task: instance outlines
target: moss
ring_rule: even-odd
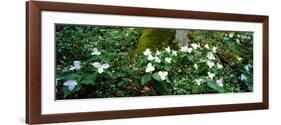
[[[165,29],[157,29],[149,28],[145,28],[141,30],[142,34],[137,44],[135,49],[132,54],[135,55],[137,55],[144,51],[146,48],[150,48],[152,49],[158,46],[164,45],[168,45],[173,46],[172,44],[176,44],[171,42],[175,39],[175,30]]]

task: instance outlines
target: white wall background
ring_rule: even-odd
[[[248,1],[242,0],[162,0],[84,0],[79,0],[80,3],[90,3],[112,5],[148,7],[188,10],[210,11],[221,12],[255,14],[262,14],[270,16],[270,69],[270,110],[248,111],[236,112],[218,113],[172,116],[158,117],[110,120],[68,123],[63,124],[82,125],[88,124],[103,125],[132,125],[144,125],[173,124],[178,125],[182,124],[215,125],[257,124],[281,123],[279,121],[281,113],[281,84],[279,78],[281,67],[281,57],[279,53],[281,53],[281,38],[279,37],[281,25],[281,7],[277,0],[250,0]],[[25,0],[2,0],[0,6],[0,52],[0,103],[0,124],[7,125],[18,125],[25,124],[24,119],[25,121]],[[78,0],[66,0],[73,2],[78,2]],[[51,0],[54,1],[64,1],[62,0]]]

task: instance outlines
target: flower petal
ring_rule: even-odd
[[[104,72],[103,68],[101,67],[97,69],[99,70],[98,71],[100,74]]]
[[[71,70],[77,69],[73,66],[72,66],[68,69]]]
[[[93,66],[97,68],[98,68],[102,65],[98,62],[95,62],[91,64],[93,65]]]
[[[77,85],[69,85],[68,88],[71,92],[76,86]]]
[[[110,65],[108,64],[104,64],[101,66],[105,69],[109,68]]]

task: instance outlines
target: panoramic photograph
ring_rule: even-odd
[[[206,30],[184,29],[151,28],[147,27],[131,27],[109,26],[85,25],[55,24],[55,54],[56,59],[55,76],[55,92],[56,100],[73,99],[105,98],[128,97],[153,96],[185,95],[206,94],[213,94],[253,92],[253,32],[219,31]]]

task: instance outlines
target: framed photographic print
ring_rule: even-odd
[[[268,16],[190,11],[129,7],[81,4],[48,2],[30,1],[26,3],[26,24],[27,28],[26,63],[26,122],[32,124],[94,120],[141,117],[188,114],[247,110],[268,109]]]

